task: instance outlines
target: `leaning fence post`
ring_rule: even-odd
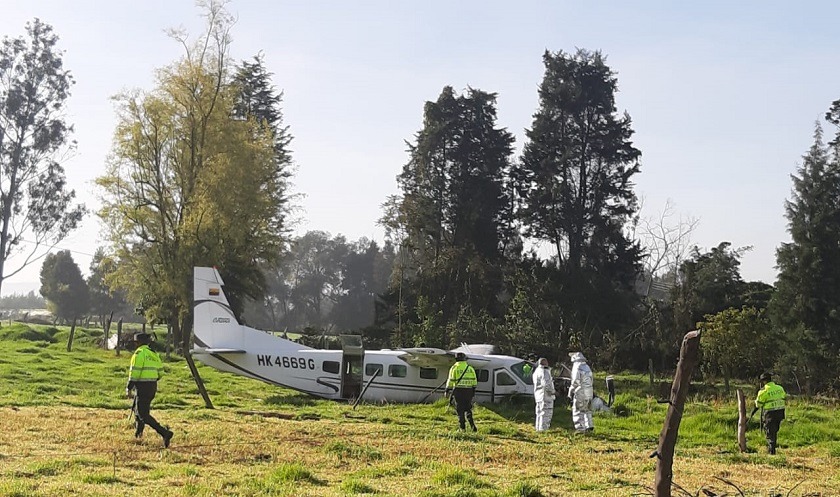
[[[74,317],[69,334],[68,338],[67,347],[67,352],[71,352],[74,337],[76,326],[77,318]]]
[[[672,386],[666,418],[660,435],[658,449],[653,455],[658,458],[656,467],[655,482],[655,497],[671,497],[671,488],[673,475],[672,470],[675,447],[680,424],[693,370],[698,360],[699,351],[700,331],[696,330],[686,334],[683,340],[680,352],[680,357]]]

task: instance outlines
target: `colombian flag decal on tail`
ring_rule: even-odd
[[[220,292],[219,288],[210,288],[209,291],[209,295],[212,296],[217,296],[221,293]]]

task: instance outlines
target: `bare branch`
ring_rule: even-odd
[[[804,480],[802,480],[800,481],[790,489],[786,495],[788,496],[786,497],[790,497],[790,496],[794,489],[798,487],[800,485],[806,481]]]
[[[745,494],[743,492],[737,485],[730,481],[722,477],[716,476],[714,478],[736,489],[742,497],[745,497]]]

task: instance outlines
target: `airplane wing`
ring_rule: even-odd
[[[196,347],[189,351],[193,354],[226,354],[224,353],[233,354],[242,354],[247,352],[245,350],[228,348],[208,348]]]
[[[460,346],[452,350],[452,352],[463,352],[468,355],[472,354],[487,355],[491,355],[496,353],[496,346],[489,344],[470,344],[462,343]]]
[[[435,348],[421,347],[423,348],[410,348],[398,349],[401,353],[398,357],[410,365],[419,367],[438,368],[443,368],[448,369],[451,365],[455,363],[455,353],[453,352]],[[489,359],[473,354],[466,354],[468,363],[475,367],[481,367],[490,362]]]

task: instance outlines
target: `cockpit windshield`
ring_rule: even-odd
[[[511,371],[527,385],[533,385],[532,374],[534,369],[532,365],[526,361],[522,361],[513,365],[510,367]]]

